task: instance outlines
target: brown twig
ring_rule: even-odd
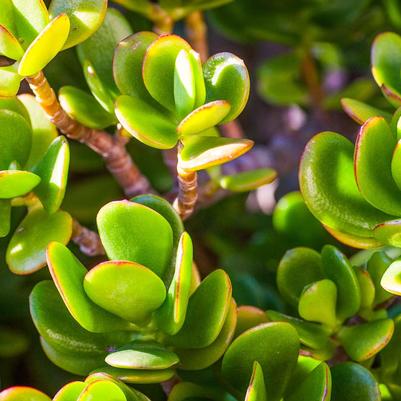
[[[105,253],[104,249],[101,242],[98,234],[81,225],[78,221],[74,219],[73,222],[73,230],[71,240],[77,245],[78,245],[82,253],[89,256],[93,256],[104,255]]]
[[[185,20],[185,24],[187,36],[190,43],[194,50],[199,53],[202,63],[206,61],[208,57],[209,51],[207,39],[207,26],[204,20],[203,13],[200,11],[194,11],[187,16]]]
[[[225,124],[220,127],[222,133],[225,137],[234,138],[243,138],[245,137],[244,132],[238,120],[234,120]]]
[[[130,156],[125,147],[125,141],[119,135],[113,136],[106,132],[89,128],[70,118],[60,105],[54,92],[47,80],[42,71],[37,74],[26,79],[37,99],[46,113],[59,130],[69,138],[83,143],[102,156],[108,169],[113,175],[128,197],[144,193],[153,192],[149,182],[141,173]]]

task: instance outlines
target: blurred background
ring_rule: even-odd
[[[279,172],[279,180],[250,194],[231,195],[199,210],[186,224],[195,244],[195,259],[202,276],[217,268],[223,268],[229,273],[233,283],[234,296],[238,304],[285,310],[275,288],[275,271],[279,261],[286,250],[296,246],[306,246],[319,249],[326,243],[336,244],[348,254],[355,252],[336,243],[307,210],[298,191],[298,163],[304,147],[310,137],[321,131],[337,131],[353,139],[358,127],[341,110],[340,98],[351,97],[383,108],[387,107],[370,75],[370,46],[376,34],[385,31],[401,31],[401,0],[233,0],[225,5],[206,12],[210,53],[229,51],[244,59],[250,73],[252,87],[250,100],[239,121],[245,135],[257,143],[251,154],[227,167],[229,171],[238,169],[238,162],[273,167]],[[73,377],[49,363],[40,348],[29,314],[28,297],[34,283],[49,276],[45,269],[26,277],[12,275],[6,266],[0,266],[0,373],[2,388],[17,384],[32,385],[50,394]],[[71,212],[83,224],[94,229],[95,216],[100,207],[109,201],[122,198],[121,190],[104,168],[102,160],[84,146],[71,142],[72,162],[68,189],[63,208]],[[130,152],[140,168],[159,192],[167,192],[174,184],[160,152],[132,140],[129,145]],[[66,84],[87,88],[74,48],[61,53],[46,69],[46,74],[55,90]],[[153,27],[144,17],[112,3],[124,13],[136,31],[149,30]],[[153,387],[153,399],[164,399],[160,388]],[[20,220],[23,212],[13,207],[15,226]],[[178,22],[174,32],[186,36],[183,24]],[[88,267],[100,261],[81,256]],[[0,240],[0,250],[3,255],[7,238]]]

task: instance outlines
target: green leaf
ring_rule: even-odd
[[[373,307],[375,296],[375,286],[373,281],[368,271],[361,267],[354,267],[356,274],[357,279],[359,284],[361,296],[361,306],[360,304],[361,309],[368,309]]]
[[[204,65],[204,74],[207,97],[206,95],[207,102],[218,100],[226,100],[231,106],[230,112],[225,117],[221,123],[225,123],[233,120],[242,112],[248,100],[250,88],[249,74],[243,61],[233,54],[225,52],[226,53],[219,53],[209,58]]]
[[[373,43],[371,53],[372,73],[376,82],[381,88],[384,94],[390,102],[397,108],[401,103],[401,84],[400,80],[401,60],[401,37],[395,33],[387,32],[378,35]]]
[[[356,122],[361,125],[365,123],[369,119],[373,117],[384,117],[387,121],[391,121],[391,114],[357,100],[349,98],[344,98],[340,100],[343,109],[348,115],[350,117]]]
[[[116,115],[119,121],[127,131],[137,139],[147,145],[160,149],[168,149],[174,147],[178,140],[178,136],[175,125],[171,120],[162,110],[147,103],[138,97],[123,95],[117,98],[116,103]]]
[[[167,381],[171,379],[175,374],[175,369],[151,370],[146,370],[124,369],[116,368],[107,366],[98,369],[95,372],[107,373],[120,380],[127,383],[138,383],[142,384],[159,383]]]
[[[13,21],[16,31],[16,35],[25,50],[31,43],[36,38],[49,22],[49,15],[45,4],[43,0],[33,0],[28,2],[25,0],[11,0],[13,8]]]
[[[132,337],[132,333],[127,332],[115,331],[108,333],[92,333],[86,330],[77,323],[69,312],[52,281],[47,280],[36,284],[30,295],[30,310],[33,321],[40,335],[43,337],[47,344],[51,344],[52,348],[69,355],[72,360],[75,357],[79,362],[79,358],[98,361],[96,365],[91,368],[94,369],[104,363],[104,359],[110,351],[110,349],[116,349],[130,341]],[[87,371],[81,374],[87,374]]]
[[[341,135],[331,132],[325,132],[317,135],[310,140],[306,147],[301,161],[299,174],[301,190],[306,203],[311,211],[322,223],[335,230],[347,234],[371,238],[373,228],[379,223],[391,219],[391,217],[372,207],[362,196],[359,191],[354,177],[353,154],[354,148],[351,142]]]
[[[4,26],[0,24],[0,55],[3,55],[11,59],[15,60],[19,60],[23,55],[24,51],[20,44],[13,34]]]
[[[172,230],[167,220],[158,213],[150,208],[140,204],[128,201],[116,201],[108,204],[101,208],[97,217],[97,223],[101,240],[106,252],[110,259],[115,260],[125,260],[135,262],[143,265],[151,269],[160,277],[162,277],[170,261],[173,243],[173,237]]]
[[[11,271],[16,274],[29,274],[38,270],[46,265],[46,248],[50,241],[58,241],[64,244],[68,243],[72,232],[72,219],[70,215],[64,211],[60,211],[50,214],[41,208],[37,207],[29,211],[27,215],[19,225],[9,243],[6,254],[6,260]]]
[[[237,322],[235,330],[235,337],[241,334],[245,331],[258,325],[269,321],[267,314],[262,310],[256,307],[247,305],[242,305],[237,308]]]
[[[311,249],[300,247],[287,251],[281,260],[277,272],[277,285],[281,295],[286,301],[295,307],[298,307],[299,298],[305,286],[319,280],[323,279],[321,260],[320,254]]]
[[[178,356],[174,353],[156,343],[145,343],[135,342],[125,346],[118,350],[109,354],[104,361],[110,365],[117,368],[146,370],[160,370],[169,368],[175,365],[179,362]]]
[[[325,275],[337,285],[337,317],[343,320],[353,316],[359,311],[361,299],[359,284],[355,273],[349,261],[344,254],[339,251],[335,246],[327,245],[322,248],[322,267]]]
[[[396,145],[393,152],[392,151],[391,168],[391,174],[394,181],[399,191],[400,189],[401,191],[401,141],[398,141]]]
[[[97,102],[95,98],[84,91],[78,88],[71,86],[63,86],[59,92],[59,100],[62,107],[70,117],[88,127],[96,129],[103,129],[116,123],[116,119],[113,115],[109,113]]]
[[[254,361],[258,361],[263,370],[267,399],[272,401],[276,401],[280,400],[297,363],[299,344],[298,336],[295,329],[288,323],[277,322],[279,323],[268,323],[260,325],[243,333],[233,341],[227,350],[223,358],[222,367],[222,372],[224,377],[233,387],[242,392],[245,393],[252,373]]]
[[[167,401],[185,401],[192,400],[215,401],[224,400],[229,401],[233,401],[236,399],[233,397],[228,395],[225,391],[218,387],[215,387],[197,384],[189,382],[181,381],[172,388]]]
[[[177,57],[181,50],[185,50],[189,52],[191,48],[187,42],[178,35],[162,35],[148,46],[144,56],[142,73],[145,86],[148,91],[153,98],[162,105],[171,111],[175,111],[174,88],[175,65]]]
[[[325,225],[323,225],[324,229],[337,240],[342,243],[348,246],[359,249],[368,249],[381,247],[385,244],[375,238],[357,236],[357,235],[346,233],[336,230]],[[375,237],[375,233],[373,229],[373,234]]]
[[[214,342],[205,348],[193,349],[175,349],[175,351],[178,355],[180,360],[180,368],[186,370],[198,370],[207,368],[219,360],[223,355],[233,338],[236,327],[237,318],[236,313],[236,305],[234,300],[232,298],[230,307],[225,321],[220,333]]]
[[[201,132],[213,127],[221,122],[224,117],[229,113],[231,106],[227,101],[221,100],[217,100],[204,104],[193,111],[182,120],[177,127],[177,131],[180,136],[187,136],[201,133]]]
[[[166,290],[163,281],[154,273],[149,269],[137,263],[122,261],[106,261],[91,269],[85,276],[83,285],[86,293],[93,302],[109,312],[131,322],[142,323],[149,319],[153,311],[160,307],[164,300],[166,295]]]
[[[391,298],[391,294],[384,289],[383,288],[380,283],[383,275],[391,264],[393,260],[383,251],[377,251],[372,255],[367,263],[367,270],[374,283],[375,289],[375,295],[374,306],[378,305],[386,301]]]
[[[19,114],[26,119],[27,122],[30,122],[30,117],[26,108],[22,102],[20,101],[20,97],[16,97],[15,96],[11,97],[0,97],[0,109],[3,110],[7,110],[15,112]]]
[[[27,161],[30,152],[32,132],[28,122],[19,114],[13,111],[5,110],[0,110],[0,124],[1,128],[0,133],[0,170],[4,170],[8,169],[11,163],[15,161],[22,165]]]
[[[384,289],[390,293],[397,295],[401,295],[401,260],[397,260],[392,263],[384,273],[381,280],[381,285]]]
[[[139,98],[145,102],[153,104],[153,99],[145,87],[142,77],[142,66],[146,50],[150,44],[154,42],[159,36],[152,32],[138,32],[124,39],[120,42],[115,50],[113,62],[113,74],[117,86],[123,95],[129,95]]]
[[[325,279],[308,285],[301,294],[298,307],[299,315],[306,320],[321,323],[333,328],[336,324],[336,312],[337,290],[336,285],[331,280]]]
[[[117,384],[107,380],[98,380],[91,383],[83,390],[79,397],[78,401],[92,401],[98,399],[104,401],[127,401],[124,393]]]
[[[388,214],[397,215],[401,215],[401,202],[399,199],[400,192],[394,181],[391,172],[391,161],[396,141],[388,125],[383,118],[377,117],[369,120],[363,126],[358,136],[356,144],[354,157],[356,181],[359,189],[363,197],[376,208]]]
[[[20,82],[22,78],[17,72],[17,63],[8,67],[0,67],[0,96],[8,97],[13,96],[17,94],[20,87]]]
[[[90,300],[85,292],[83,283],[87,270],[71,252],[67,247],[57,242],[51,242],[48,247],[47,252],[47,263],[54,282],[66,306],[73,317],[82,327],[91,332],[96,333],[126,329],[129,327],[129,323],[99,307]]]
[[[33,173],[27,171],[13,170],[7,170],[3,171],[0,171],[0,199],[10,199],[16,197],[25,195],[38,185],[40,181],[40,177]]]
[[[224,271],[219,269],[208,275],[201,283],[189,299],[185,320],[182,329],[175,335],[168,338],[167,341],[177,347],[182,348],[202,348],[210,345],[215,341],[222,329],[228,313],[232,291],[230,279]]]
[[[5,200],[1,199],[0,202],[0,238],[7,236],[10,230],[11,208],[11,203],[9,200]]]
[[[373,357],[385,347],[390,341],[394,331],[394,322],[390,319],[381,319],[358,325],[352,326],[345,326],[338,332],[338,337],[347,354],[354,360],[358,362],[363,362]]]
[[[186,315],[191,286],[192,278],[193,248],[190,236],[185,231],[180,238],[177,251],[177,255],[175,263],[175,272],[169,287],[166,299],[163,304],[155,313],[155,318],[161,330],[170,335],[176,334],[183,326]]]
[[[34,75],[44,68],[61,50],[68,36],[70,29],[70,22],[68,16],[65,14],[60,14],[46,26],[29,46],[20,62],[18,69],[18,73],[23,76],[30,76]]]
[[[393,220],[387,221],[377,225],[374,230],[374,234],[376,239],[384,244],[385,244],[397,247],[401,246],[401,221],[397,219],[398,220]]]
[[[71,25],[70,33],[69,33],[68,38],[63,47],[63,49],[73,47],[87,39],[98,30],[105,17],[107,9],[107,0],[93,0],[89,1],[85,0],[52,0],[49,9],[50,17],[53,18],[64,12],[69,18]]]
[[[332,387],[330,369],[326,363],[322,362],[308,374],[299,387],[293,389],[289,396],[284,399],[286,401],[331,401],[331,385]]]
[[[35,389],[30,387],[20,386],[14,386],[16,387],[11,387],[0,392],[0,399],[3,401],[28,401],[26,400],[33,401],[52,401],[49,397],[43,393]]]
[[[239,157],[251,149],[253,145],[253,141],[246,139],[238,139],[218,137],[198,136],[189,137],[184,139],[184,147],[180,155],[180,166],[187,171],[197,171],[228,162]]]
[[[254,190],[262,186],[270,183],[274,181],[277,177],[277,172],[270,168],[261,168],[231,175],[223,176],[219,179],[219,183],[222,188],[234,192],[245,192]]]
[[[53,401],[76,401],[81,393],[87,385],[83,382],[79,381],[75,381],[73,382],[68,383],[59,390],[56,394],[53,399]]]
[[[331,369],[332,381],[332,394],[331,401],[380,401],[379,385],[373,375],[369,371],[369,370],[358,364],[350,362],[336,365]]]
[[[33,190],[40,200],[43,206],[49,213],[53,213],[58,210],[63,200],[66,188],[67,182],[70,156],[68,142],[63,136],[60,136],[55,139],[49,147],[47,152],[39,163],[35,166],[33,170],[41,179],[40,184]]]
[[[261,366],[259,362],[255,361],[253,366],[253,370],[251,378],[245,397],[245,401],[267,401],[265,384],[264,380],[263,371]]]
[[[55,125],[51,122],[41,106],[31,94],[23,94],[18,96],[18,98],[26,108],[32,127],[32,142],[29,157],[25,165],[25,169],[30,169],[40,161],[48,150],[48,148],[53,141],[58,135]]]

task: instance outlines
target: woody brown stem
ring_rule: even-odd
[[[203,13],[200,11],[194,11],[186,17],[185,23],[188,39],[193,49],[199,53],[202,62],[206,61],[208,57],[209,51],[207,39],[207,26],[204,20]]]
[[[121,136],[114,136],[104,131],[94,129],[87,127],[72,119],[68,115],[63,109],[58,101],[53,89],[52,89],[42,71],[37,74],[26,78],[36,98],[50,119],[56,126],[59,130],[69,138],[83,143],[102,156],[108,169],[113,175],[124,191],[125,195],[129,197],[143,193],[153,192],[147,179],[141,173],[134,163],[125,146],[125,142]]]
[[[104,255],[105,253],[104,249],[101,242],[98,234],[81,225],[78,221],[74,219],[73,222],[73,229],[72,236],[71,240],[80,248],[81,252],[89,256],[93,256]]]
[[[174,21],[172,17],[162,8],[157,4],[153,4],[153,7],[149,17],[153,22],[154,26],[154,31],[158,34],[168,34],[172,32],[174,25]]]
[[[197,173],[195,172],[185,170],[181,168],[180,163],[180,152],[182,148],[182,144],[179,144],[178,151],[178,162],[177,166],[178,184],[178,195],[173,204],[175,209],[183,220],[189,217],[193,212],[197,201],[198,195]]]

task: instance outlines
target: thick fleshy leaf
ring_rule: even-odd
[[[171,256],[173,242],[173,238],[172,230],[167,220],[158,213],[150,208],[140,204],[128,201],[116,201],[105,205],[99,212],[97,218],[97,223],[101,240],[106,252],[110,259],[115,260],[125,260],[139,263],[149,268],[161,277],[169,263]]]
[[[22,221],[16,230],[7,248],[6,259],[11,271],[17,274],[29,274],[45,266],[46,264],[46,248],[50,241],[58,241],[64,244],[68,243],[72,232],[72,219],[70,215],[64,211],[60,211],[50,214],[41,208],[38,207],[31,210],[28,214]]]
[[[88,39],[83,43],[78,46],[78,54],[81,62],[84,68],[84,74],[90,89],[95,97],[108,112],[112,114],[114,110],[113,103],[119,92],[113,78],[112,66],[115,48],[120,41],[131,34],[132,30],[128,22],[122,14],[117,10],[110,7],[107,11],[106,16],[100,28]]]
[[[174,80],[176,59],[181,50],[185,50],[189,52],[191,49],[190,45],[183,39],[176,35],[163,35],[149,45],[145,53],[142,72],[145,86],[153,98],[169,110],[174,111],[175,107],[174,94]]]
[[[35,166],[33,170],[41,179],[40,184],[33,190],[40,200],[43,206],[49,213],[53,213],[58,210],[63,200],[67,183],[70,155],[69,148],[67,140],[63,136],[59,136],[52,142],[42,160]]]
[[[85,292],[83,283],[87,270],[71,252],[67,247],[58,242],[51,242],[48,247],[47,252],[47,263],[54,282],[66,306],[73,317],[82,327],[91,332],[96,333],[126,329],[129,327],[129,323],[116,316],[104,310],[92,302],[88,297]]]
[[[277,173],[275,170],[268,168],[262,168],[253,170],[231,175],[223,176],[219,179],[219,183],[222,188],[234,192],[245,192],[254,190],[262,186],[270,183],[274,181],[277,177]]]
[[[26,119],[27,122],[30,122],[30,117],[26,108],[22,102],[21,102],[19,97],[13,97],[15,96],[11,97],[0,97],[0,110],[7,110],[15,112],[19,114]]]
[[[180,368],[187,370],[197,370],[204,369],[210,366],[220,359],[231,342],[233,338],[237,320],[236,311],[236,305],[234,300],[231,300],[231,304],[224,324],[221,331],[215,341],[210,345],[204,348],[196,349],[175,349],[175,351],[178,355],[180,360]]]
[[[52,401],[49,397],[43,393],[35,389],[30,387],[20,386],[14,386],[16,387],[11,387],[0,392],[0,400],[3,401]]]
[[[218,137],[194,136],[193,137],[189,137],[184,140],[184,147],[180,154],[181,156],[180,164],[183,169],[190,171],[197,171],[228,162],[239,157],[251,149],[253,145],[253,141],[246,139],[238,139]]]
[[[396,145],[392,154],[391,165],[391,171],[392,177],[399,190],[401,190],[401,141],[398,141]]]
[[[326,363],[323,362],[320,364],[309,373],[299,387],[293,388],[288,397],[285,397],[285,401],[331,401],[331,386],[332,388],[330,369]]]
[[[375,226],[383,221],[392,219],[388,215],[371,206],[361,195],[355,182],[353,162],[353,145],[349,140],[338,134],[331,132],[325,132],[317,135],[309,141],[302,157],[299,174],[300,187],[305,200],[312,213],[325,225],[338,231],[363,237],[372,237],[372,231]]]
[[[178,136],[175,125],[162,110],[147,103],[138,97],[123,95],[117,98],[116,103],[116,115],[119,121],[128,132],[140,141],[149,146],[161,149],[168,149],[174,147],[178,140]]]
[[[179,362],[178,356],[173,352],[163,347],[156,343],[139,343],[132,343],[123,347],[123,348],[109,354],[105,360],[107,364],[114,367],[128,369],[151,370],[160,370],[169,368],[175,365]]]
[[[167,381],[171,379],[175,374],[175,369],[151,370],[147,370],[123,369],[107,366],[97,369],[98,372],[105,373],[109,374],[118,379],[124,382],[129,383],[147,384],[154,383],[159,383]]]
[[[358,364],[350,362],[336,365],[331,369],[332,381],[332,401],[381,401],[379,386],[375,378],[369,370]]]
[[[395,184],[391,171],[392,156],[396,141],[388,125],[383,118],[377,117],[368,120],[361,129],[356,142],[354,158],[356,179],[359,190],[366,200],[374,206],[383,212],[397,216],[401,214],[401,210],[400,191]]]
[[[49,343],[54,348],[69,355],[70,360],[76,358],[77,363],[79,363],[79,358],[95,361],[93,369],[104,364],[104,359],[110,351],[110,349],[117,349],[131,340],[132,334],[126,331],[116,331],[108,333],[91,333],[80,326],[74,319],[69,312],[52,281],[47,280],[39,283],[34,287],[30,296],[30,310],[33,321],[39,333],[44,339],[48,345]],[[84,374],[88,373],[88,370],[81,373]]]
[[[32,142],[29,157],[24,167],[29,170],[40,161],[47,151],[52,142],[58,135],[57,129],[53,123],[52,124],[41,106],[31,94],[23,94],[18,96],[18,98],[22,103],[27,111],[31,123],[32,131]]]
[[[38,185],[40,181],[40,177],[33,173],[27,171],[13,170],[7,170],[3,171],[0,171],[0,199],[9,199],[27,194],[29,192]]]
[[[30,44],[45,27],[49,22],[49,15],[45,4],[43,0],[32,0],[28,2],[25,0],[10,0],[14,9],[13,12],[13,18],[17,36],[24,49],[26,49]]]
[[[357,236],[357,235],[345,233],[339,231],[324,225],[323,224],[324,229],[337,240],[342,243],[348,246],[359,249],[367,249],[376,248],[380,247],[384,245],[384,243],[375,238]],[[374,230],[373,232],[374,236],[375,234]]]
[[[161,330],[170,335],[176,334],[183,326],[186,315],[191,286],[192,274],[193,251],[192,240],[188,234],[184,232],[181,237],[178,245],[174,276],[170,284],[166,298],[162,306],[156,311],[155,316],[157,323]]]
[[[30,76],[36,74],[46,66],[59,52],[62,49],[70,30],[70,22],[68,16],[65,14],[60,14],[46,26],[29,46],[20,62],[18,69],[18,73],[23,76]]]
[[[15,60],[19,60],[23,56],[24,52],[23,48],[13,34],[4,26],[0,24],[0,55],[3,55],[11,59]]]
[[[372,73],[377,84],[381,87],[383,92],[387,98],[393,105],[398,106],[401,104],[401,85],[399,77],[399,73],[401,68],[401,37],[395,33],[387,32],[378,35],[373,43],[371,53]]]
[[[331,280],[325,279],[313,283],[307,286],[302,293],[299,300],[299,305],[298,307],[299,315],[306,320],[307,320],[321,323],[333,328],[336,324],[336,312],[337,290],[336,285]]]
[[[374,303],[375,295],[375,285],[369,273],[365,268],[359,267],[354,267],[359,285],[360,288],[361,300],[360,306],[362,310],[372,308]]]
[[[5,170],[9,168],[10,164],[15,161],[22,165],[27,161],[30,150],[32,138],[32,132],[28,122],[19,114],[13,111],[5,110],[0,110],[0,170]]]
[[[305,286],[319,280],[324,278],[322,271],[321,260],[319,253],[312,249],[300,247],[287,251],[281,260],[277,272],[277,285],[281,295],[286,301],[295,307],[298,307],[299,298]]]
[[[152,32],[138,32],[124,39],[120,42],[115,50],[113,62],[113,74],[117,86],[123,95],[135,96],[146,102],[153,103],[153,99],[145,87],[142,77],[142,66],[146,50],[151,43],[155,41],[159,36]]]
[[[151,270],[137,263],[122,261],[106,261],[91,269],[86,275],[84,281],[84,288],[86,293],[93,302],[111,313],[131,322],[142,323],[149,319],[151,315],[164,301],[166,294],[165,286],[162,280]]]
[[[265,384],[264,380],[263,371],[261,366],[259,362],[255,361],[253,366],[253,370],[250,382],[245,395],[245,401],[267,401]]]
[[[384,289],[390,293],[397,295],[401,295],[401,260],[397,260],[392,263],[384,273],[381,280],[381,285]]]
[[[216,100],[226,100],[231,106],[230,111],[221,122],[223,123],[228,122],[236,118],[243,110],[248,100],[250,88],[249,74],[243,61],[236,56],[230,53],[225,52],[216,54],[207,60],[203,68],[207,94],[206,98],[208,102]]]
[[[367,270],[375,286],[375,295],[374,306],[378,305],[386,301],[391,298],[391,294],[382,287],[380,283],[383,275],[391,264],[393,260],[383,251],[378,251],[372,255],[367,263]]]
[[[109,113],[97,102],[95,98],[84,91],[78,88],[71,86],[63,86],[59,92],[59,100],[61,105],[68,115],[82,124],[91,128],[98,129],[103,129],[115,123],[116,119],[113,115]]]
[[[258,325],[269,321],[269,318],[263,310],[253,306],[246,305],[242,305],[237,308],[237,322],[235,330],[235,337],[241,334],[245,331]]]
[[[213,127],[221,122],[223,118],[227,115],[231,107],[227,101],[221,100],[216,100],[203,105],[194,110],[181,121],[177,128],[177,132],[182,136],[194,135]]]
[[[377,225],[374,230],[374,234],[376,239],[384,244],[385,244],[397,247],[401,247],[401,220],[390,220]]]
[[[356,122],[361,125],[365,123],[369,119],[373,117],[384,117],[387,121],[391,121],[391,114],[357,100],[348,98],[341,99],[341,104],[344,111]]]
[[[105,17],[107,9],[107,0],[92,0],[88,2],[87,0],[52,0],[50,4],[49,11],[50,17],[53,18],[64,12],[70,18],[71,27],[68,38],[63,47],[64,49],[75,46],[80,43],[89,38],[92,34],[96,32],[102,23]]]
[[[10,200],[2,199],[0,201],[0,238],[7,236],[10,230],[11,208],[11,204]]]
[[[219,269],[208,275],[201,283],[189,300],[186,316],[182,329],[175,335],[168,338],[168,342],[180,348],[202,348],[210,345],[215,341],[222,329],[229,309],[232,290],[230,279],[224,271]]]
[[[327,245],[322,248],[322,268],[325,275],[337,285],[337,317],[340,319],[346,319],[356,314],[360,307],[361,298],[359,284],[355,273],[349,261],[344,254],[339,251],[335,246]]]
[[[365,361],[372,357],[382,350],[388,343],[390,341],[394,331],[394,322],[390,319],[381,319],[358,325],[344,327],[338,332],[338,337],[347,354],[354,360],[358,362]]]
[[[296,330],[288,323],[276,322],[278,323],[267,323],[256,327],[245,332],[235,339],[227,350],[223,358],[222,367],[222,373],[226,380],[235,388],[244,393],[246,391],[252,372],[254,362],[258,361],[262,367],[268,400],[277,401],[281,399],[285,388],[292,374],[297,362],[299,347],[299,342]]]
[[[107,380],[99,380],[93,382],[88,385],[80,395],[77,401],[92,401],[100,399],[103,401],[127,401],[124,393],[117,384]]]
[[[189,382],[181,381],[174,386],[168,397],[168,401],[184,401],[189,400],[218,401],[223,399],[227,401],[232,401],[237,400],[233,397],[228,395],[222,388],[216,387],[201,385]]]
[[[53,401],[76,401],[81,392],[83,391],[86,386],[87,385],[83,382],[79,381],[76,381],[68,383],[59,390],[56,394],[53,399]]]
[[[20,82],[22,78],[17,72],[17,64],[6,67],[0,67],[0,96],[10,97],[11,96],[15,96],[18,92],[20,86]]]

